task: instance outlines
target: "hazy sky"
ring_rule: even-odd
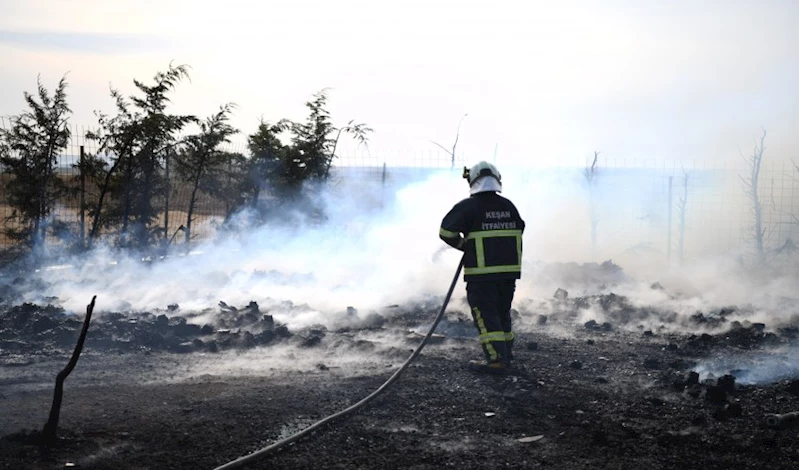
[[[607,157],[622,159],[717,159],[740,163],[739,149],[746,153],[763,126],[768,130],[770,156],[799,159],[799,5],[793,0],[578,1],[370,0],[212,1],[190,0],[0,0],[0,115],[16,114],[23,109],[22,91],[34,90],[38,73],[50,90],[67,71],[75,124],[93,125],[93,110],[112,110],[108,84],[131,94],[133,78],[148,80],[171,61],[192,66],[192,79],[175,94],[176,110],[207,116],[225,102],[238,103],[234,125],[251,133],[261,116],[268,120],[305,117],[304,103],[316,90],[331,86],[331,111],[339,124],[354,118],[375,128],[370,151],[379,158],[437,150],[430,140],[450,146],[459,120],[466,112],[459,148],[470,160],[490,159],[498,145],[498,162],[577,163],[589,157],[595,148]]]

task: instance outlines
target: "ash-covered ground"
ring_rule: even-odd
[[[518,368],[505,376],[479,375],[464,367],[468,360],[481,358],[476,338],[462,295],[456,294],[432,340],[398,382],[365,407],[247,468],[687,468],[796,468],[799,428],[787,417],[776,426],[766,425],[767,416],[799,411],[799,325],[791,298],[771,299],[770,308],[781,305],[784,310],[770,317],[757,304],[696,308],[705,304],[663,283],[631,280],[617,264],[606,264],[550,264],[537,266],[522,283],[556,279],[562,287],[545,296],[516,298],[514,314]],[[375,390],[401,366],[429,328],[444,299],[441,295],[361,311],[356,304],[322,315],[312,308],[315,298],[301,304],[264,298],[237,305],[220,298],[215,306],[198,309],[171,304],[149,311],[105,309],[100,297],[80,361],[66,382],[57,446],[41,447],[33,439],[48,417],[56,374],[66,365],[78,335],[85,312],[66,310],[49,282],[16,274],[0,286],[0,460],[2,468],[91,468],[126,469],[213,468],[281,439],[353,404]],[[24,302],[33,284],[37,289],[37,302]],[[623,295],[634,284],[637,298]]]

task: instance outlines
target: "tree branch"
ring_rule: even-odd
[[[446,148],[442,145],[434,141],[429,141],[432,143],[436,145],[449,154],[450,152],[450,150]]]
[[[460,129],[463,121],[468,115],[466,112],[459,121],[456,131],[456,136],[451,150],[447,149],[442,145],[434,141],[430,141],[439,147],[449,154],[450,154],[451,158],[451,168],[454,168],[454,164],[456,152],[456,148],[459,140],[460,133]]]

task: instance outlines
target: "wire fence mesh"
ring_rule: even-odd
[[[751,171],[743,159],[735,163],[697,160],[665,162],[645,159],[621,160],[599,156],[597,177],[593,187],[588,189],[580,168],[552,168],[532,171],[524,184],[536,184],[554,174],[568,175],[565,179],[570,190],[554,195],[553,199],[582,192],[586,211],[594,211],[593,217],[601,222],[595,242],[600,245],[611,245],[616,240],[625,238],[627,249],[654,251],[669,259],[680,260],[701,255],[738,251],[755,243],[753,203],[743,186]],[[462,168],[466,160],[463,155],[452,156],[437,149],[378,153],[373,149],[360,147],[338,156],[333,175],[394,187],[403,182],[418,181],[434,170]],[[799,237],[799,171],[790,160],[770,160],[767,155],[763,162],[758,181],[762,220],[764,249],[774,252]],[[80,183],[79,163],[81,150],[90,155],[97,151],[96,143],[85,138],[87,128],[75,125],[69,145],[59,159],[58,175],[72,186]],[[191,186],[172,177],[168,211],[161,210],[159,222],[169,237],[175,237],[186,220]],[[192,240],[203,240],[211,237],[230,209],[225,203],[201,193],[196,209]],[[73,233],[85,233],[90,222],[88,215],[81,212],[80,194],[75,194],[58,200],[52,217],[71,227]],[[4,230],[17,228],[5,187],[12,176],[0,167],[0,214]],[[0,247],[7,248],[15,243],[3,233],[0,237]],[[244,145],[231,145],[224,150],[248,154]],[[8,119],[0,117],[0,127],[9,128]],[[85,197],[93,197],[94,188],[86,187]],[[64,241],[54,238],[48,242],[56,245]]]
[[[742,161],[733,165],[726,162],[690,161],[663,163],[599,159],[600,192],[605,192],[605,197],[600,196],[600,213],[606,216],[615,212],[616,232],[650,232],[645,237],[652,245],[662,247],[663,255],[676,260],[704,255],[739,252],[748,248],[755,249],[754,203],[745,186],[751,175],[751,169]],[[758,194],[763,233],[763,250],[774,252],[799,237],[797,214],[799,207],[799,171],[789,161],[764,159],[760,169]],[[606,232],[606,236],[613,236],[614,231]]]

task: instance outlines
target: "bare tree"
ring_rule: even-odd
[[[796,213],[791,212],[790,216],[791,218],[795,224],[799,225],[799,217]],[[799,164],[798,164],[792,160],[792,162],[797,172],[798,175],[799,173]]]
[[[761,199],[759,191],[759,184],[760,172],[765,148],[764,143],[767,134],[765,128],[758,142],[756,140],[753,151],[749,157],[743,157],[749,168],[749,173],[746,177],[740,176],[746,195],[750,200],[753,219],[753,239],[758,259],[761,263],[765,261],[764,237],[766,229],[763,225],[763,217]]]
[[[591,165],[583,170],[583,175],[588,186],[589,198],[589,214],[591,226],[591,240],[592,248],[596,251],[597,241],[598,216],[595,197],[595,191],[598,174],[598,158],[599,152],[594,150],[594,156]]]
[[[680,227],[679,250],[680,262],[682,265],[684,258],[685,237],[686,223],[686,214],[688,195],[688,188],[689,174],[684,172],[683,177],[683,194],[677,204],[680,215]]]
[[[461,117],[461,118],[458,124],[456,132],[456,136],[451,150],[447,149],[442,145],[434,141],[430,141],[439,147],[449,154],[450,154],[451,158],[451,169],[454,169],[454,165],[456,152],[456,148],[459,140],[460,130],[463,119],[468,116],[468,112]]]

